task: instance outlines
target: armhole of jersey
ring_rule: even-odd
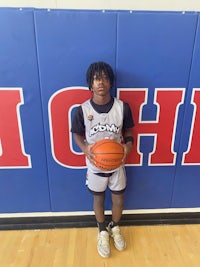
[[[86,112],[83,110],[88,108],[87,107],[86,105],[90,105],[90,103],[88,103],[89,101],[88,99],[87,101],[81,104],[82,114],[83,120],[85,125],[86,119],[85,115],[86,117]]]

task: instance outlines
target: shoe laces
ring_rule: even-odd
[[[119,241],[123,241],[123,237],[122,237],[119,226],[116,226],[111,229],[112,235],[113,236],[115,240]]]

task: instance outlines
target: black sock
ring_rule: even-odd
[[[109,224],[110,227],[112,228],[119,225],[120,224],[113,221],[112,220]]]
[[[97,222],[97,225],[100,233],[102,231],[107,231],[106,225],[105,221],[101,223]]]

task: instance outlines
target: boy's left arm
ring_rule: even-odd
[[[129,128],[125,130],[124,135],[124,145],[123,143],[124,149],[124,155],[123,162],[125,162],[126,158],[131,151],[133,146],[134,139],[133,138],[133,133],[132,128]]]

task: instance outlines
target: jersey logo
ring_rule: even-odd
[[[108,125],[110,124],[105,124],[105,125],[98,123],[100,124],[98,124],[94,126],[90,129],[89,136],[92,136],[98,133],[99,132],[107,132],[105,131],[115,133],[117,133],[115,134],[119,133],[119,127],[114,124]]]
[[[88,116],[88,120],[91,121],[93,120],[93,115],[91,114],[89,115]]]

